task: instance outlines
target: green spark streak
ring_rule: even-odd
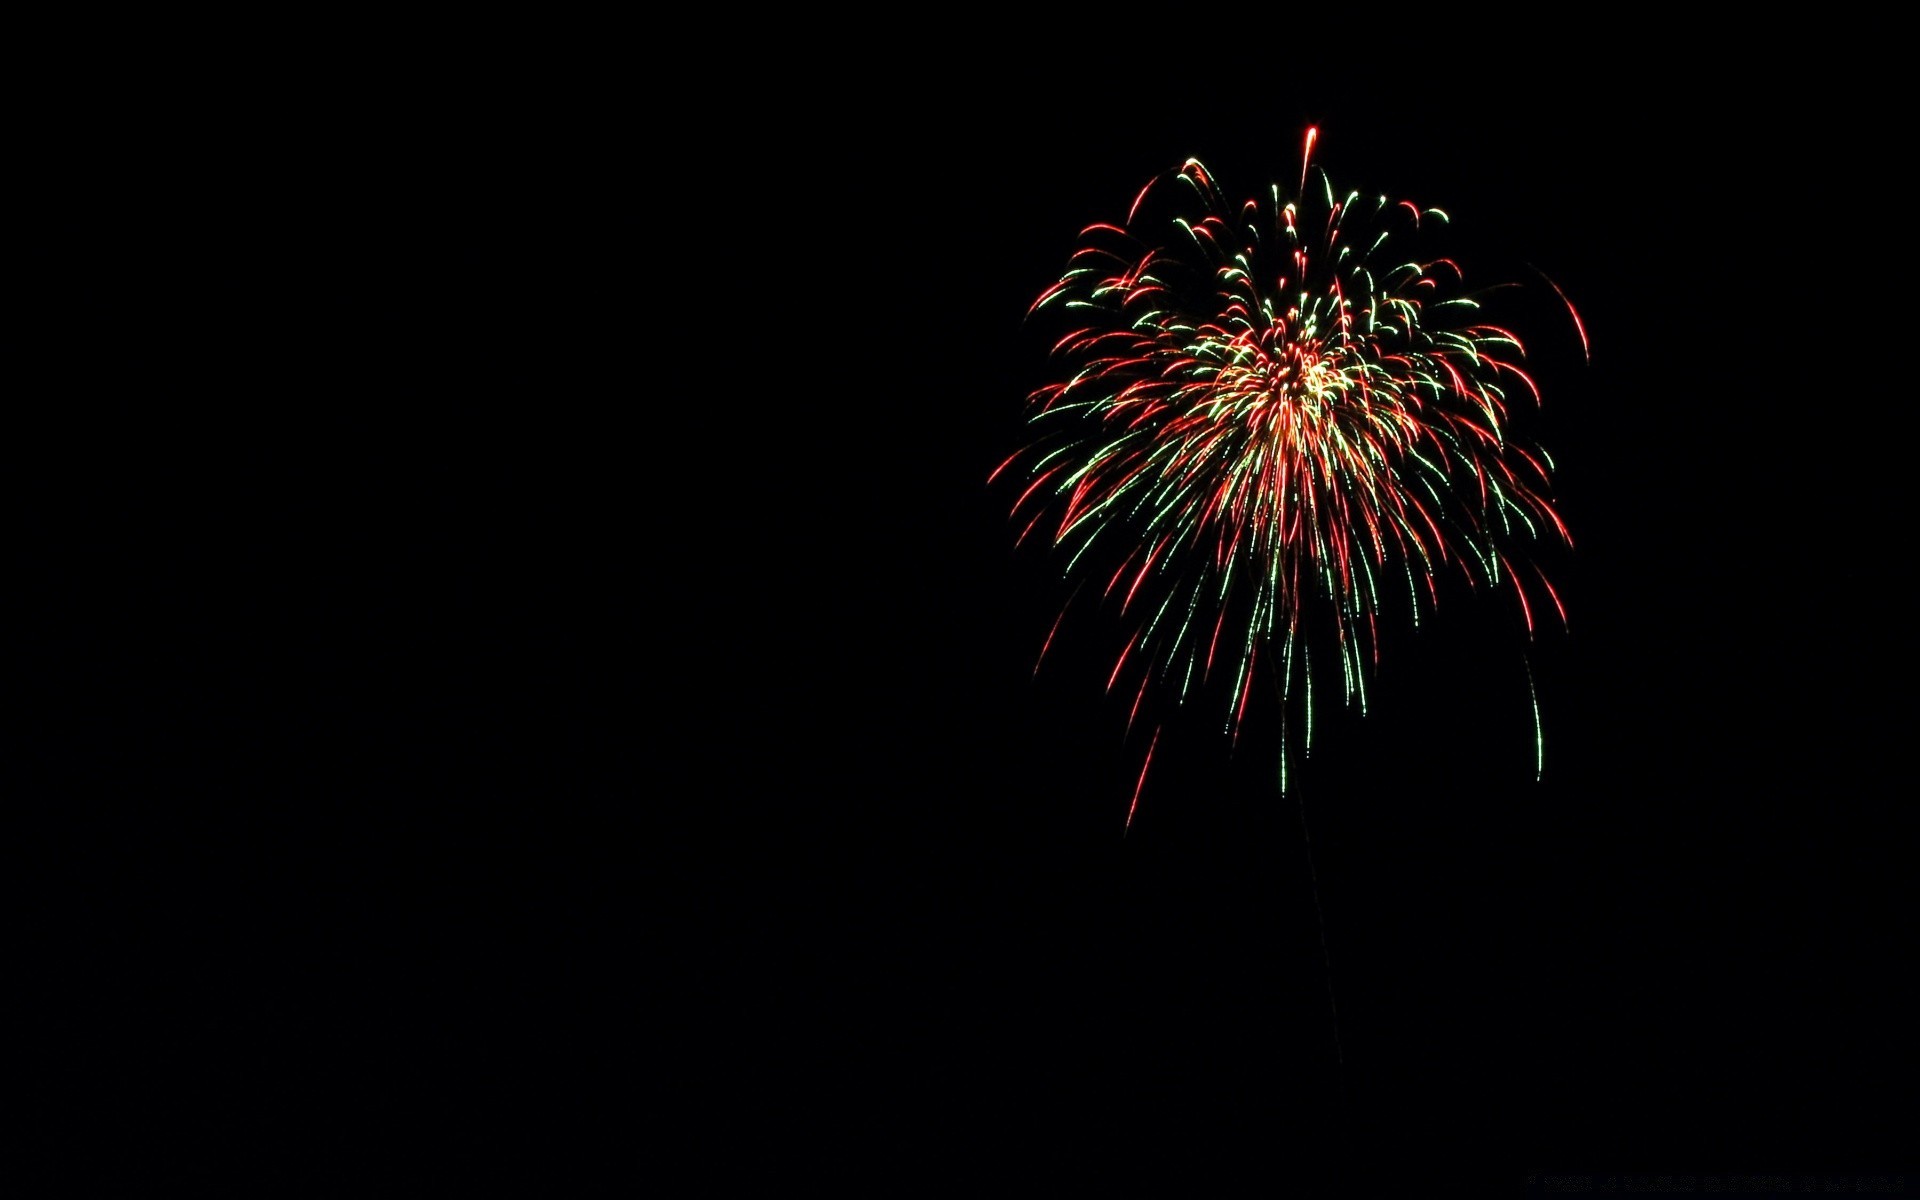
[[[1047,463],[1060,456],[1069,452],[1073,448],[1070,446],[1063,446],[1038,459],[1034,467],[1032,473],[1037,475],[1042,473]]]
[[[1310,649],[1303,642],[1301,646],[1303,675],[1303,705],[1306,728],[1302,747],[1303,755],[1310,755],[1313,738],[1314,722],[1313,688]]]
[[[1095,534],[1090,534],[1077,551],[1071,556],[1063,571],[1064,576],[1070,578],[1074,575],[1076,565],[1081,557],[1094,544]]]
[[[1373,575],[1371,563],[1363,557],[1355,560],[1358,565],[1357,573],[1364,586],[1365,597],[1356,596],[1352,606],[1356,614],[1378,610],[1381,606],[1378,585]]]
[[[1536,783],[1542,779],[1544,770],[1544,740],[1541,715],[1535,684],[1530,665],[1523,660],[1523,664],[1526,668],[1530,701],[1533,713],[1535,736],[1536,766]]]
[[[1356,674],[1353,649],[1348,645],[1343,635],[1341,639],[1340,661],[1342,670],[1343,694],[1351,701],[1356,691]]]
[[[1143,641],[1151,641],[1156,628],[1175,597],[1175,593],[1170,590],[1144,632]]]

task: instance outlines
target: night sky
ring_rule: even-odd
[[[46,141],[38,204],[7,239],[8,585],[29,614],[11,624],[22,851],[49,880],[29,893],[29,940],[52,964],[17,981],[50,1014],[32,1032],[53,1063],[34,1135],[68,1171],[412,1195],[450,1177],[547,1181],[584,1171],[621,1195],[659,1181],[673,1159],[809,1191],[863,1194],[1516,1195],[1584,1175],[1595,1189],[1914,1179],[1913,890],[1905,515],[1909,218],[1891,129],[1866,97],[1716,81],[1681,46],[1582,69],[1487,49],[1379,71],[1349,56],[1263,71],[1151,64],[1046,44],[928,65],[908,56],[713,76],[731,107],[593,71],[385,68],[381,92],[180,87],[164,105],[107,104]],[[1546,405],[1520,421],[1559,463],[1553,495],[1576,546],[1540,553],[1570,612],[1529,642],[1508,597],[1453,588],[1422,628],[1388,622],[1367,716],[1329,704],[1283,798],[1277,713],[1257,707],[1236,744],[1202,706],[1163,737],[1130,831],[1122,828],[1146,744],[1104,688],[1119,626],[1088,618],[1033,672],[1070,585],[1042,546],[1014,547],[1010,489],[986,477],[1023,439],[1022,400],[1054,370],[1025,312],[1093,221],[1118,219],[1144,182],[1198,156],[1234,198],[1296,173],[1307,126],[1334,181],[1447,209],[1467,273],[1537,267],[1579,307],[1593,353],[1546,313],[1527,348]],[[1535,781],[1530,669],[1547,746]]]

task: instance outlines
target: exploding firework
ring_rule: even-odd
[[[1345,702],[1365,712],[1367,677],[1378,660],[1381,614],[1404,605],[1414,621],[1439,601],[1441,576],[1458,572],[1472,585],[1511,589],[1530,637],[1546,601],[1564,624],[1566,613],[1546,576],[1512,549],[1521,543],[1572,540],[1549,499],[1551,459],[1509,435],[1514,402],[1540,403],[1519,336],[1485,317],[1486,292],[1471,292],[1456,261],[1422,252],[1448,218],[1442,210],[1336,189],[1312,160],[1315,131],[1309,130],[1295,197],[1273,184],[1266,195],[1231,207],[1197,159],[1141,189],[1123,223],[1088,226],[1062,277],[1033,303],[1030,320],[1058,314],[1068,328],[1052,347],[1061,375],[1028,398],[1034,440],[993,472],[1027,475],[1012,509],[1021,542],[1044,536],[1064,556],[1066,573],[1100,585],[1082,591],[1117,604],[1126,633],[1106,688],[1130,695],[1129,730],[1156,684],[1180,706],[1216,681],[1224,688],[1226,730],[1237,739],[1257,674],[1271,675],[1287,714],[1299,706],[1310,746],[1315,644],[1331,647]],[[1160,732],[1157,726],[1140,771],[1142,785]]]

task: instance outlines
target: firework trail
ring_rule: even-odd
[[[1309,644],[1331,646],[1345,702],[1365,712],[1368,671],[1377,663],[1381,614],[1404,604],[1415,622],[1440,599],[1440,576],[1457,571],[1472,585],[1511,589],[1530,635],[1549,603],[1563,623],[1566,611],[1542,572],[1515,559],[1514,544],[1571,538],[1548,498],[1552,460],[1509,436],[1513,403],[1540,404],[1518,335],[1482,316],[1488,292],[1470,293],[1455,261],[1418,252],[1447,219],[1441,210],[1336,189],[1312,160],[1316,131],[1309,130],[1295,197],[1272,185],[1267,195],[1230,206],[1197,159],[1141,189],[1123,223],[1088,226],[1062,277],[1033,303],[1029,318],[1058,317],[1068,329],[1052,347],[1062,375],[1027,398],[1034,440],[992,472],[1026,476],[1012,509],[1021,542],[1044,537],[1065,557],[1065,573],[1098,585],[1077,592],[1117,605],[1126,633],[1106,686],[1131,696],[1129,730],[1156,684],[1178,707],[1215,682],[1226,689],[1225,728],[1237,739],[1257,673],[1273,677],[1286,715],[1298,707],[1311,745],[1313,676]],[[1549,280],[1581,335],[1578,314]]]

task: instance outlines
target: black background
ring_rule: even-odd
[[[1862,81],[1815,48],[1762,65],[1667,41],[1373,41],[1170,28],[1097,46],[1067,36],[858,43],[821,29],[660,75],[670,45],[612,63],[584,43],[345,58],[287,84],[280,63],[108,92],[48,90],[18,118],[27,204],[6,245],[13,685],[28,939],[50,966],[21,973],[53,1066],[31,1138],[73,1179],[124,1166],[157,1178],[417,1193],[453,1176],[544,1181],[582,1169],[623,1191],[685,1166],[834,1190],[1516,1195],[1547,1176],[1868,1178],[1912,1169],[1912,892],[1904,523],[1907,244],[1897,134]],[[1593,341],[1529,339],[1572,552],[1548,558],[1571,618],[1528,644],[1504,598],[1453,595],[1425,629],[1391,631],[1369,715],[1327,711],[1283,801],[1274,724],[1169,734],[1123,838],[1144,744],[1103,692],[1112,632],[1090,621],[1032,672],[1065,590],[1045,553],[1016,548],[993,467],[1021,442],[1022,398],[1053,369],[1023,314],[1092,221],[1117,219],[1144,182],[1196,155],[1237,195],[1295,173],[1308,124],[1333,179],[1448,209],[1462,261],[1533,264],[1568,290]],[[1529,666],[1543,707],[1546,773],[1533,780]]]

